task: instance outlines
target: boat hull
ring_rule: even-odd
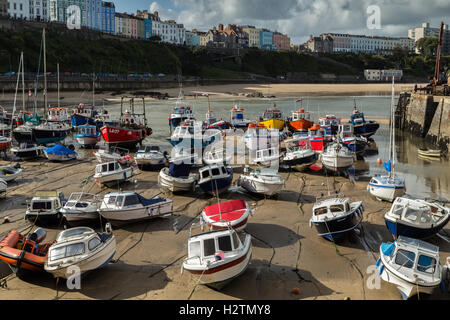
[[[174,193],[181,192],[193,192],[195,188],[197,181],[196,176],[191,174],[189,178],[177,178],[170,176],[168,172],[169,172],[168,168],[163,168],[160,172],[158,179],[158,183],[161,188],[168,190]]]
[[[270,197],[280,192],[284,186],[284,182],[283,184],[268,183],[264,183],[250,179],[246,177],[240,177],[237,183],[238,185],[246,190],[251,193],[260,194],[262,194]]]
[[[370,184],[367,187],[371,195],[380,200],[391,202],[392,202],[398,197],[400,197],[405,194],[405,186],[383,185]]]
[[[313,126],[313,122],[306,120],[299,120],[295,121],[290,121],[288,124],[288,129],[292,132],[303,132],[307,131]]]
[[[71,123],[73,127],[76,127],[84,125],[95,125],[95,120],[92,118],[87,117],[79,115],[72,115],[70,119]]]
[[[450,219],[450,215],[443,221],[434,227],[428,228],[420,228],[412,225],[406,224],[401,221],[394,221],[385,217],[385,222],[388,229],[395,239],[399,236],[405,236],[410,238],[419,239],[425,239],[433,236],[440,232],[449,221]]]
[[[99,214],[96,210],[95,212],[63,212],[62,214],[67,223],[72,224],[77,224],[79,223],[96,221],[99,219]]]
[[[53,154],[49,154],[44,151],[45,156],[46,156],[49,161],[54,161],[61,162],[75,160],[77,156],[75,155],[77,154],[59,155]]]
[[[100,210],[100,215],[114,226],[121,226],[141,221],[143,221],[173,213],[173,201],[166,201],[154,205],[142,208],[131,210]]]
[[[224,192],[228,190],[232,183],[233,176],[231,174],[230,176],[226,178],[216,179],[211,180],[201,183],[199,183],[200,188],[206,193],[215,195],[217,191],[219,194]]]
[[[328,169],[334,171],[338,171],[345,170],[349,168],[353,165],[354,161],[353,157],[331,156],[326,155],[322,154],[321,160],[323,165]]]
[[[317,222],[315,221],[312,222],[317,231],[319,236],[329,240],[336,240],[342,237],[347,233],[352,231],[361,223],[362,219],[362,213],[359,214],[357,209],[352,213],[347,215],[347,216],[331,220]]]
[[[47,130],[35,129],[34,127],[32,136],[34,141],[39,144],[45,144],[54,143],[62,141],[68,136],[72,133],[70,129],[64,130]]]
[[[86,147],[91,147],[96,145],[101,139],[101,137],[100,136],[96,137],[92,136],[78,136],[77,134],[76,139],[77,141],[81,146]]]
[[[267,129],[276,129],[282,131],[285,125],[285,121],[276,119],[271,119],[269,120],[262,121],[258,124],[260,124],[264,125]]]
[[[370,137],[374,135],[376,133],[380,126],[378,123],[374,122],[367,122],[367,123],[360,125],[354,125],[354,134],[366,137]]]
[[[121,172],[113,173],[109,174],[95,175],[94,176],[95,181],[101,184],[106,184],[116,182],[123,182],[129,180],[134,174],[132,168],[127,168],[127,169]]]
[[[123,128],[119,126],[105,126],[101,128],[101,132],[106,144],[109,145],[124,147],[132,147],[130,148],[136,147],[137,144],[142,142],[146,137],[146,129],[141,129]]]

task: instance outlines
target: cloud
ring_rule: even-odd
[[[450,6],[448,0],[306,0],[225,0],[221,1],[205,0],[169,0],[172,9],[166,9],[156,1],[149,6],[151,11],[159,11],[160,16],[164,19],[176,19],[178,23],[183,23],[187,29],[195,28],[205,31],[220,23],[226,25],[230,23],[254,25],[286,33],[291,37],[293,43],[302,43],[307,40],[310,34],[317,35],[321,33],[334,32],[371,35],[400,36],[406,37],[409,28],[418,27],[424,22],[430,22],[433,26],[438,27],[441,20],[450,24]],[[381,30],[368,30],[367,25],[367,7],[371,5],[376,5],[380,7]]]

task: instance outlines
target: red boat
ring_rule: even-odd
[[[147,121],[145,115],[145,101],[142,97],[144,114],[138,114],[134,112],[134,98],[131,98],[130,102],[131,112],[127,110],[122,112],[123,101],[124,99],[122,96],[121,107],[121,116],[118,125],[105,125],[100,130],[107,145],[117,146],[122,147],[135,148],[138,143],[140,144],[146,137],[152,134],[152,129],[147,127]]]
[[[212,230],[218,230],[227,229],[229,225],[232,228],[236,230],[242,230],[246,227],[248,220],[249,214],[251,214],[251,209],[244,200],[234,200],[230,201],[205,207],[202,213],[202,219],[208,226]]]

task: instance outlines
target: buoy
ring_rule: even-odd
[[[377,162],[380,166],[382,164],[382,160],[383,159],[379,158],[378,157]]]
[[[7,215],[5,218],[4,216],[4,223],[10,223],[10,219]]]
[[[347,296],[347,298],[346,296],[344,300],[351,300],[350,297]]]
[[[298,295],[300,292],[299,288],[294,288],[292,291],[292,293]]]

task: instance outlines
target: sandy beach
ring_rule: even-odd
[[[122,190],[136,191],[146,197],[162,196],[174,199],[174,215],[131,225],[113,231],[117,241],[117,252],[109,265],[82,278],[80,290],[68,290],[63,281],[58,284],[49,274],[38,274],[21,280],[9,272],[6,265],[1,265],[2,275],[6,281],[0,291],[0,299],[56,299],[67,300],[90,299],[121,299],[152,300],[165,299],[196,300],[227,299],[342,300],[348,297],[354,300],[401,300],[400,292],[392,285],[382,282],[379,289],[371,290],[367,284],[374,271],[367,268],[374,265],[379,255],[380,243],[393,240],[384,224],[383,214],[390,208],[390,204],[377,202],[366,190],[368,177],[360,176],[354,184],[344,177],[330,177],[328,181],[330,188],[334,188],[353,201],[363,201],[366,208],[360,234],[351,235],[340,243],[336,244],[318,237],[315,229],[308,226],[315,197],[327,191],[327,180],[325,175],[311,172],[281,172],[282,177],[286,180],[285,188],[276,198],[268,199],[240,192],[235,188],[221,196],[221,200],[245,199],[254,210],[254,216],[250,218],[246,231],[252,236],[253,256],[247,271],[219,292],[202,285],[197,285],[197,279],[186,273],[181,274],[181,264],[187,253],[187,242],[190,225],[197,220],[203,208],[207,205],[215,203],[217,199],[198,192],[185,195],[162,194],[157,183],[158,171],[140,171],[135,183],[129,182],[121,186]],[[44,159],[20,163],[25,170],[23,176],[9,185],[5,199],[0,199],[0,222],[7,215],[12,223],[0,224],[0,234],[5,235],[11,229],[36,228],[24,221],[25,204],[36,190],[61,190],[67,198],[71,192],[82,191],[101,195],[114,190],[98,186],[92,179],[96,163],[91,151],[85,151],[83,160],[66,163],[51,163]],[[429,241],[440,246],[441,264],[450,254],[450,245],[436,237]],[[53,240],[61,229],[49,228],[46,240]],[[449,299],[450,294],[441,295],[438,288],[432,299]],[[242,171],[235,169],[234,183]],[[299,294],[293,294],[293,288],[299,288]],[[0,166],[10,162],[1,161]]]
[[[207,93],[215,99],[245,99],[249,94],[252,95],[259,93],[265,96],[274,96],[277,98],[296,98],[320,96],[387,96],[391,94],[391,83],[376,84],[269,84],[271,85],[263,84],[259,85],[253,84],[239,84],[208,86],[186,87],[183,88],[186,99],[190,99],[201,98],[202,94]],[[60,93],[60,102],[61,106],[72,106],[81,103],[88,104],[92,104],[93,99],[92,92],[88,91],[66,91]],[[120,96],[133,96],[137,93],[134,91],[126,91],[118,93],[97,90],[95,96],[96,106],[101,107],[103,104],[116,103],[120,102]],[[0,95],[0,105],[4,107],[8,110],[12,110],[14,99],[14,93],[5,93]],[[168,89],[149,89],[144,92],[159,92],[162,94],[168,94],[169,99],[176,99],[179,94],[179,87]],[[415,84],[396,84],[395,89],[397,94],[403,91],[413,90]],[[57,106],[57,92],[49,92],[48,97],[48,103],[52,106]],[[26,96],[28,108],[31,109],[34,101]],[[21,93],[19,93],[17,103],[18,108],[22,108]],[[38,96],[38,106],[42,106],[43,99],[41,92]],[[156,100],[147,96],[146,101]]]

